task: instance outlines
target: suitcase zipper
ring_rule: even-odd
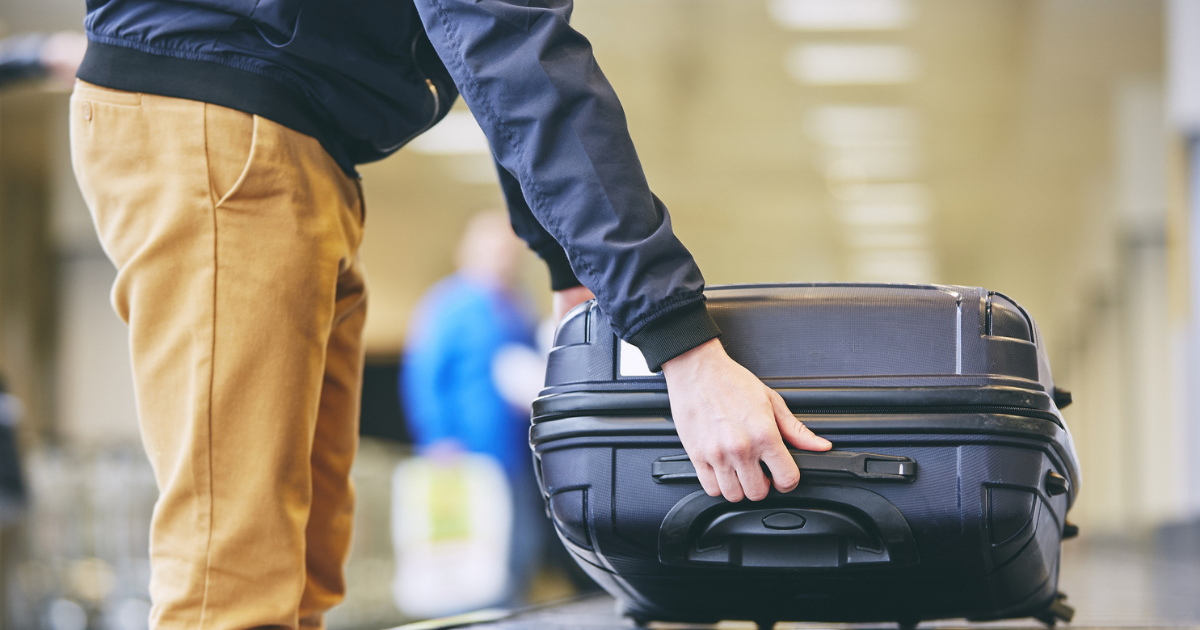
[[[919,414],[968,413],[1001,413],[1050,419],[1057,418],[1052,413],[1024,407],[1004,406],[939,406],[935,407],[854,407],[832,408],[802,408],[790,409],[794,414],[815,415],[861,414],[866,413],[902,414]]]
[[[800,415],[902,414],[907,415],[972,414],[1003,414],[1037,418],[1051,421],[1060,426],[1062,421],[1053,413],[1025,407],[1005,406],[970,406],[884,407],[875,406],[871,407],[844,407],[788,408],[793,414]],[[559,412],[533,417],[533,423],[549,422],[561,418],[585,415],[598,416],[626,416],[639,413],[669,416],[670,411],[659,408],[649,408],[639,409],[629,408],[617,410],[581,409],[568,412]]]

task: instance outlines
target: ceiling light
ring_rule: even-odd
[[[923,185],[912,183],[893,183],[891,184],[865,184],[852,187],[843,187],[843,202],[840,215],[841,220],[849,226],[909,226],[927,223],[932,213],[928,192]]]
[[[908,82],[916,77],[918,64],[915,55],[906,46],[877,44],[810,44],[794,47],[787,57],[787,69],[792,77],[801,82],[811,84],[842,85],[865,84],[894,84]]]
[[[832,182],[844,183],[885,180],[898,180],[909,179],[917,175],[920,164],[915,151],[905,148],[900,149],[877,149],[831,150],[824,153],[824,175]]]
[[[926,205],[930,205],[930,196],[926,187],[921,184],[909,182],[898,182],[896,183],[874,183],[836,186],[831,188],[831,192],[835,197],[844,201],[875,202],[905,202]]]
[[[805,113],[805,128],[808,136],[817,142],[834,147],[865,147],[911,145],[916,143],[917,122],[915,113],[910,107],[889,106],[827,105],[811,109]]]
[[[445,155],[491,154],[490,147],[483,132],[469,111],[452,111],[439,123],[415,139],[408,145],[413,151],[426,154]]]
[[[858,249],[918,249],[928,247],[928,237],[924,232],[910,229],[903,230],[883,229],[852,230],[846,235],[848,244],[852,247]]]
[[[914,12],[909,0],[771,0],[768,5],[771,16],[782,27],[794,30],[809,31],[863,30],[887,30],[903,28],[910,23]]]
[[[904,226],[925,224],[931,215],[928,206],[905,203],[865,203],[857,202],[843,205],[840,216],[844,223],[855,226]]]
[[[852,281],[867,282],[928,283],[936,279],[936,264],[933,256],[929,251],[922,249],[913,250],[870,250],[858,252],[851,256],[849,264]]]

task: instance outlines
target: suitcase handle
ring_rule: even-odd
[[[817,452],[791,451],[792,457],[801,472],[829,472],[849,474],[862,479],[912,482],[916,478],[917,464],[911,457],[840,451]],[[652,463],[652,478],[659,483],[695,482],[697,478],[694,466],[686,454],[660,457]]]
[[[915,540],[906,519],[892,503],[878,494],[862,488],[825,485],[803,485],[788,493],[771,492],[762,502],[732,503],[699,490],[680,500],[665,517],[659,531],[659,559],[664,564],[678,566],[701,566],[734,568],[835,570],[874,566],[904,566],[919,563],[919,557]]]

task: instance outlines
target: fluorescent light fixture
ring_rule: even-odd
[[[911,182],[897,182],[895,183],[876,183],[836,186],[830,190],[836,198],[845,201],[872,202],[903,202],[930,205],[930,196],[928,190],[924,185]]]
[[[889,180],[901,180],[910,179],[918,174],[920,163],[915,151],[905,148],[899,149],[879,149],[827,151],[824,160],[824,174],[829,181],[838,183]]]
[[[907,146],[915,144],[917,135],[917,120],[915,112],[910,107],[894,106],[828,105],[809,109],[805,115],[805,127],[808,137],[827,146],[842,148]]]
[[[491,154],[487,139],[472,115],[469,111],[452,111],[438,124],[415,139],[408,146],[415,152],[436,155],[452,155]]]
[[[856,249],[918,249],[927,247],[929,243],[927,236],[923,231],[908,229],[869,228],[852,230],[846,235],[847,244]]]
[[[891,30],[903,28],[909,25],[914,13],[910,0],[771,0],[768,6],[771,17],[781,26],[788,29],[802,31],[816,31]]]
[[[856,226],[905,226],[925,224],[928,220],[930,215],[928,207],[920,205],[903,203],[850,203],[842,207],[841,219],[846,224]]]
[[[790,75],[801,83],[831,85],[879,84],[897,84],[912,81],[918,73],[918,64],[915,54],[907,47],[898,45],[876,44],[807,44],[793,48],[787,58],[787,68]]]
[[[873,184],[859,186],[855,194],[841,205],[840,219],[846,224],[853,227],[915,226],[927,223],[932,213],[928,195],[924,188],[917,184],[904,183],[900,184]]]
[[[932,254],[923,248],[912,250],[869,250],[857,252],[851,256],[849,263],[851,277],[854,281],[867,282],[928,283],[935,280],[936,272],[936,263]]]

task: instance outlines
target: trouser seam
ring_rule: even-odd
[[[203,579],[203,592],[200,609],[199,629],[203,630],[205,626],[211,574],[214,506],[212,436],[213,428],[213,409],[215,378],[218,294],[218,226],[216,200],[213,199],[211,180],[211,165],[209,161],[206,103],[201,109],[206,179],[212,222],[212,293],[209,350],[209,368],[206,398],[206,468],[204,481],[207,492],[207,521],[205,525],[205,561]]]

